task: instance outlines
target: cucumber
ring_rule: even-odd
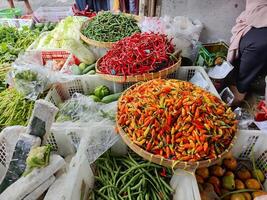
[[[94,100],[94,102],[100,102],[102,100],[100,98],[94,95],[92,95],[88,96]]]
[[[94,69],[95,69],[95,64],[96,63],[92,64],[86,67],[82,72],[82,74],[85,74]]]
[[[92,75],[96,74],[95,70],[91,70],[86,74],[91,75]]]
[[[104,98],[100,101],[103,103],[110,103],[114,101],[117,101],[121,95],[123,93],[116,93],[114,94],[113,94],[103,97]]]

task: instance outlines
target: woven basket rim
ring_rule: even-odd
[[[131,140],[120,125],[118,123],[117,117],[118,113],[116,116],[116,126],[118,129],[118,131],[121,136],[123,140],[127,145],[127,146],[140,156],[149,161],[166,167],[170,167],[174,169],[180,168],[185,169],[189,167],[197,167],[195,168],[202,167],[207,167],[217,163],[222,159],[230,152],[234,145],[237,139],[239,133],[238,129],[236,132],[232,139],[232,140],[227,149],[226,149],[219,155],[215,158],[211,159],[201,160],[195,162],[189,161],[180,161],[167,159],[162,156],[153,154],[140,147]],[[141,84],[142,84],[142,82],[138,82],[125,90],[120,97],[118,101],[118,108],[122,98],[126,92]],[[154,158],[160,160],[160,162],[155,162]]]
[[[98,69],[100,61],[101,61],[103,57],[98,59],[96,63],[96,73],[102,77],[104,79],[115,82],[123,83],[132,82],[136,82],[150,80],[156,78],[164,78],[168,76],[170,74],[176,71],[181,65],[182,57],[180,56],[176,59],[178,59],[178,61],[169,67],[162,69],[161,70],[157,72],[153,72],[135,75],[127,76],[122,76],[106,74],[100,73],[102,72]]]
[[[90,45],[97,46],[95,47],[111,48],[114,43],[117,43],[115,42],[103,42],[91,39],[85,36],[82,32],[82,31],[87,24],[92,20],[93,20],[93,18],[89,18],[89,19],[82,23],[82,25],[80,29],[80,38],[86,43]],[[132,16],[137,20],[135,21],[140,21],[141,19],[141,17],[140,16],[126,13],[113,13],[116,14],[122,14],[128,16]],[[103,13],[106,11],[101,11],[103,12],[99,12],[99,13]]]

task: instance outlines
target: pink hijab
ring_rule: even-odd
[[[237,19],[236,21],[236,25],[233,27],[232,32],[233,36],[232,36],[228,53],[227,60],[231,62],[232,62],[238,57],[238,53],[239,45],[241,38],[253,27],[258,28],[267,27],[267,0],[246,0],[246,7],[245,11],[243,11]]]

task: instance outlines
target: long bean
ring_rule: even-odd
[[[150,199],[161,200],[170,199],[173,191],[166,181],[171,180],[168,178],[166,178],[171,176],[171,170],[164,169],[167,173],[167,177],[161,177],[158,172],[163,169],[162,167],[146,161],[132,153],[130,153],[126,156],[120,157],[111,156],[108,152],[95,162],[96,166],[95,188],[90,195],[90,199],[106,199],[107,196],[110,199],[120,200],[125,199],[138,199],[145,200]],[[106,167],[107,164],[110,167]],[[103,195],[99,195],[100,192]]]
[[[89,38],[97,41],[106,42],[115,42],[125,37],[130,36],[135,33],[140,32],[140,30],[135,19],[133,17],[129,17],[122,14],[113,14],[110,12],[99,13],[98,15],[88,22],[87,27],[85,27],[82,31],[85,36]]]

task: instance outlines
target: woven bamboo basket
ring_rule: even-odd
[[[215,164],[219,162],[225,157],[227,156],[228,152],[230,152],[236,141],[239,132],[236,133],[227,149],[215,158],[213,159],[202,160],[194,162],[189,161],[189,162],[173,160],[167,159],[162,156],[158,155],[155,155],[143,149],[134,143],[128,136],[123,129],[118,123],[116,119],[116,125],[121,136],[123,140],[130,149],[131,149],[140,156],[149,161],[160,165],[166,167],[174,169],[180,168],[181,169],[186,169],[190,168],[194,169],[202,167],[207,167]],[[133,89],[138,84],[142,84],[141,82],[134,85],[133,85],[123,92],[118,102],[119,103],[124,94],[125,93],[129,90]]]
[[[194,168],[203,167],[207,167],[215,164],[219,162],[225,157],[227,156],[227,154],[232,148],[237,138],[237,135],[234,136],[231,143],[227,149],[221,154],[216,158],[194,162],[187,162],[167,159],[161,156],[152,154],[143,149],[130,140],[128,136],[121,127],[117,124],[118,129],[120,134],[121,135],[123,140],[127,145],[127,146],[140,156],[149,161],[163,166],[166,167],[176,169],[178,168],[183,169]]]
[[[178,57],[178,61],[176,63],[169,67],[161,70],[157,72],[146,73],[138,75],[128,76],[119,76],[107,74],[103,74],[98,68],[100,61],[101,63],[101,57],[96,63],[96,71],[98,75],[107,80],[120,83],[132,82],[136,82],[149,80],[157,78],[165,78],[170,74],[175,72],[181,65],[181,57]]]
[[[112,48],[112,45],[116,42],[102,42],[90,39],[84,35],[83,36],[82,31],[86,26],[87,28],[88,23],[92,20],[94,19],[92,18],[88,19],[90,20],[85,21],[82,25],[80,31],[80,35],[81,33],[80,37],[84,42],[90,45],[91,45],[102,48]],[[137,21],[140,21],[141,17],[136,15],[126,14],[128,13],[122,13],[125,15],[131,17],[129,16],[133,16]]]

